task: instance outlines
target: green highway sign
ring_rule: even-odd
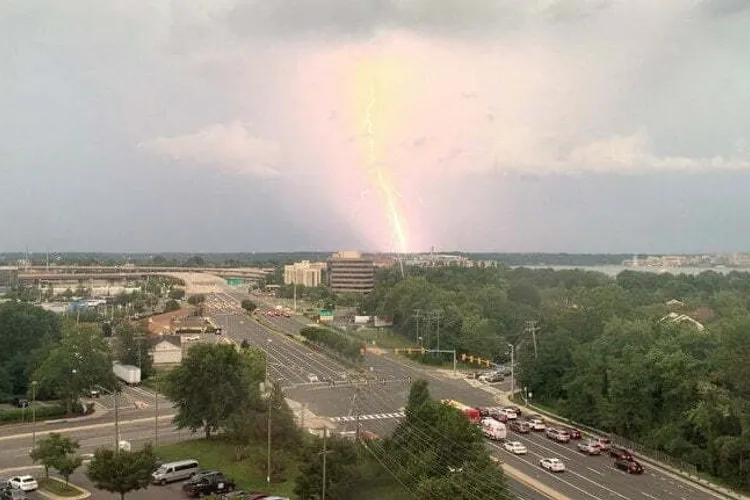
[[[324,309],[320,310],[320,316],[333,316],[333,311],[329,309]]]
[[[226,281],[228,285],[233,286],[240,286],[244,284],[244,279],[242,278],[228,278]]]

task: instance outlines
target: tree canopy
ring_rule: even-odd
[[[251,349],[241,351],[228,344],[197,344],[191,347],[181,364],[167,375],[164,392],[177,406],[177,413],[174,420],[178,427],[194,430],[202,429],[207,437],[222,427],[228,420],[231,415],[243,408],[259,406],[259,384],[263,379],[264,363],[259,363],[258,359],[263,359],[263,353],[256,353]]]
[[[119,494],[122,500],[129,492],[148,488],[151,482],[151,474],[156,470],[157,460],[153,453],[151,445],[147,444],[142,451],[129,452],[120,450],[116,451],[108,448],[101,448],[96,451],[86,473],[88,477],[97,488]]]

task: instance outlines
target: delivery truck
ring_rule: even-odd
[[[481,420],[481,424],[482,432],[484,436],[492,440],[498,441],[506,439],[507,435],[506,425],[492,418],[486,417]]]
[[[117,378],[123,381],[129,385],[135,385],[140,384],[141,380],[141,369],[135,366],[122,364],[116,362],[113,365],[113,372]]]

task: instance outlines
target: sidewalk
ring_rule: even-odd
[[[105,409],[98,409],[87,415],[60,419],[46,420],[36,420],[36,427],[37,431],[42,430],[50,430],[48,427],[60,424],[66,424],[72,422],[83,422],[107,417],[109,411]],[[33,425],[30,421],[26,423],[19,423],[0,425],[0,436],[9,435],[15,435],[25,433],[31,433]]]

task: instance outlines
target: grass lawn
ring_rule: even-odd
[[[266,443],[249,445],[244,461],[234,462],[234,446],[217,438],[192,440],[158,447],[155,452],[160,459],[166,461],[175,461],[191,458],[199,460],[202,469],[220,470],[237,483],[237,488],[249,492],[257,491],[268,492],[265,475],[263,471],[258,468],[257,461],[266,457]],[[272,483],[270,492],[278,495],[291,497],[297,472],[297,464],[290,458],[285,474],[286,481],[281,483]]]
[[[52,477],[48,478],[40,478],[38,481],[39,488],[55,495],[65,497],[75,497],[83,494],[85,492],[70,484],[66,485],[64,481]]]

